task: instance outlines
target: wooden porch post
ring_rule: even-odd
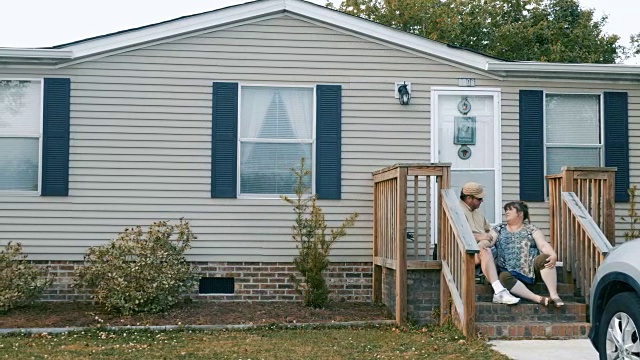
[[[379,194],[380,190],[380,184],[374,182],[374,206],[373,229],[373,259],[372,263],[373,267],[372,279],[373,295],[373,302],[377,304],[381,302],[382,298],[382,267],[376,263],[376,258],[380,256],[379,252],[380,244],[379,245],[380,237],[380,228],[379,230],[380,223],[378,217],[381,216],[380,198],[381,194]]]
[[[464,273],[463,278],[462,291],[464,314],[463,334],[468,337],[474,337],[475,327],[476,306],[475,305],[475,258],[473,254],[464,254]]]
[[[396,322],[401,325],[405,323],[407,318],[407,260],[406,256],[407,250],[406,236],[407,194],[407,174],[408,172],[406,167],[400,167],[398,173],[396,208],[396,252],[397,256],[396,277]]]
[[[604,228],[602,229],[605,236],[610,242],[611,246],[615,246],[616,241],[615,236],[615,170],[607,173],[606,185],[605,190],[604,199],[605,199],[603,219],[604,221]]]
[[[446,227],[445,218],[446,216],[444,208],[444,204],[442,190],[450,188],[450,167],[442,167],[442,176],[438,180],[437,192],[438,194],[438,216],[436,249],[437,249],[439,258],[442,259],[442,257],[448,249],[446,249],[445,244],[442,240]],[[441,271],[440,300],[440,323],[443,324],[451,314],[451,295],[449,291],[445,274],[444,271]],[[443,270],[448,265],[444,260],[442,265]]]
[[[441,239],[438,237],[441,237],[445,229],[443,220],[446,215],[444,209],[442,197],[442,189],[450,189],[450,166],[445,166],[441,168],[442,170],[442,174],[438,181],[437,187],[438,201],[438,219],[439,217],[437,232],[437,241],[435,249],[438,255],[433,257],[434,261],[438,258],[442,259]]]
[[[563,264],[563,272],[566,284],[567,283],[573,284],[574,279],[574,275],[572,271],[575,267],[575,258],[577,249],[575,241],[571,241],[574,235],[571,230],[571,220],[568,209],[566,204],[562,200],[560,201],[561,207],[561,236],[563,237],[563,241],[567,246],[566,258],[567,264]],[[569,170],[565,167],[562,167],[562,180],[560,197],[562,192],[575,192],[574,179],[574,170]]]

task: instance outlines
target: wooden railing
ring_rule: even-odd
[[[561,174],[548,176],[549,188],[550,242],[558,256],[558,260],[562,262],[566,282],[576,281],[576,285],[584,280],[575,277],[580,275],[574,271],[582,265],[576,251],[578,247],[575,227],[567,206],[563,198],[563,192],[571,192],[575,194],[575,198],[585,211],[583,215],[587,214],[611,245],[615,243],[615,168],[571,167],[563,167]]]
[[[562,214],[561,197],[561,192],[574,192],[611,244],[615,246],[615,176],[616,168],[572,167],[562,167],[562,173],[548,176],[549,184],[550,230],[550,242],[555,245],[562,237],[562,226],[561,219],[567,217]]]
[[[441,323],[445,322],[449,317],[458,328],[462,330],[463,334],[470,337],[474,336],[475,318],[475,268],[474,255],[480,252],[464,214],[458,197],[452,189],[442,190],[443,206],[443,216],[439,220],[439,229],[441,229],[439,240],[440,255],[442,270],[440,298]]]
[[[584,297],[588,304],[589,298],[589,294],[592,282],[596,271],[612,247],[605,236],[575,193],[571,192],[562,192],[561,196],[562,200],[563,212],[566,216],[563,220],[563,226],[567,230],[562,233],[568,235],[567,239],[563,239],[563,244],[566,244],[565,254],[566,256],[563,262],[563,267],[570,272],[577,287],[577,291],[579,295]]]
[[[430,218],[429,214],[431,177],[435,177],[439,191],[450,187],[450,164],[440,164],[421,163],[417,164],[398,164],[373,172],[374,188],[373,271],[373,301],[379,303],[382,299],[382,267],[395,270],[395,317],[397,323],[403,324],[407,317],[407,269],[428,268],[434,264],[429,262],[431,255]],[[413,243],[410,247],[413,253],[414,260],[407,260],[408,247],[407,234],[408,222],[412,222],[412,231]],[[412,211],[412,216],[407,216],[408,209]],[[409,187],[410,182],[413,186]]]

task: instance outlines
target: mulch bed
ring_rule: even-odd
[[[41,302],[22,308],[13,310],[5,314],[0,314],[0,328],[78,327],[85,327],[95,325],[122,326],[175,325],[208,325],[318,323],[382,320],[392,319],[391,315],[385,307],[368,303],[332,302],[322,309],[306,308],[299,303],[285,302],[195,302],[179,305],[165,313],[128,316],[115,316],[106,314],[91,303],[71,302]]]

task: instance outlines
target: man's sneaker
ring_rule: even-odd
[[[520,299],[512,295],[508,290],[504,289],[498,293],[493,296],[493,303],[502,304],[513,305],[518,303]]]

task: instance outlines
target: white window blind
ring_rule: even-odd
[[[297,181],[290,168],[299,166],[300,160],[304,156],[308,168],[313,169],[312,149],[314,140],[313,129],[313,119],[314,93],[312,88],[292,88],[243,86],[241,90],[240,121],[240,194],[278,195],[283,194],[292,194]],[[311,174],[306,179],[306,185],[311,187]]]
[[[548,94],[546,98],[546,117],[547,143],[576,144],[600,144],[600,100],[598,95],[572,95]]]
[[[19,191],[38,191],[39,157],[39,151],[41,131],[41,82],[35,81],[0,80],[0,170],[0,190]]]
[[[591,94],[547,94],[545,100],[546,174],[559,174],[563,166],[601,166],[602,151],[600,105],[600,96]]]

